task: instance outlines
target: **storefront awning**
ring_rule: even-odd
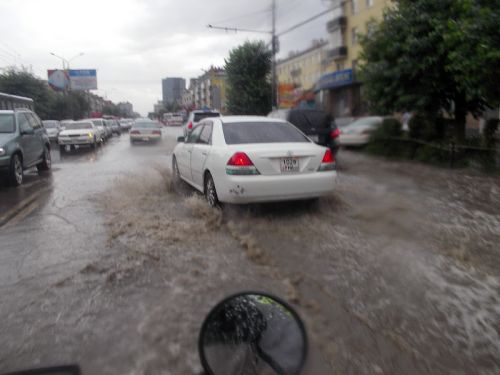
[[[318,81],[315,86],[315,92],[323,90],[333,89],[339,87],[346,86],[350,85],[354,83],[353,70],[351,69],[346,69],[326,74],[321,77]]]

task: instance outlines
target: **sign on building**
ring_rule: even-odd
[[[344,70],[336,71],[336,72],[323,75],[320,79],[316,85],[315,91],[323,90],[328,89],[332,89],[338,87],[345,86],[353,83],[353,73],[352,69],[346,69]]]

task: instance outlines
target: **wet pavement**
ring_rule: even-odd
[[[0,215],[11,212],[0,228],[0,370],[7,371],[25,367],[78,362],[86,374],[196,374],[201,370],[197,354],[197,334],[205,315],[216,302],[231,293],[244,290],[261,290],[273,293],[293,303],[305,321],[313,347],[309,373],[422,374],[474,373],[497,374],[500,368],[500,179],[467,171],[451,171],[410,163],[398,163],[342,150],[339,156],[339,178],[336,193],[319,201],[226,207],[222,212],[208,208],[201,196],[184,184],[171,185],[169,157],[180,129],[166,128],[161,143],[154,145],[129,145],[128,136],[116,137],[98,151],[82,150],[60,156],[58,151],[53,151],[53,173],[41,176],[30,173],[21,189],[0,188]]]

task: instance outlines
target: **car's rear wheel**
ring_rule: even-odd
[[[208,203],[211,207],[219,207],[221,206],[219,201],[218,198],[215,185],[212,177],[209,171],[206,175],[205,179],[204,190],[206,199]]]
[[[44,150],[43,161],[37,165],[37,168],[39,172],[43,171],[47,171],[51,169],[51,156],[50,149],[46,146],[45,145]]]
[[[23,167],[22,160],[19,154],[14,154],[11,159],[11,161],[9,171],[9,181],[12,186],[18,186],[22,184],[23,180]]]

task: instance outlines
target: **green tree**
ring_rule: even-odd
[[[416,110],[428,113],[434,116],[443,111],[451,112],[455,121],[455,135],[458,140],[464,140],[466,116],[469,111],[477,117],[489,106],[494,106],[500,98],[498,81],[500,65],[499,12],[500,0],[397,0],[395,6],[386,11],[383,20],[373,32],[361,38],[363,50],[361,56],[363,62],[360,73],[364,84],[364,92],[374,110],[381,113],[408,110]]]
[[[271,85],[270,81],[271,63],[271,52],[264,42],[260,41],[254,42],[247,41],[242,45],[230,51],[229,57],[225,62],[225,68],[228,78],[227,103],[229,112],[235,115],[253,114],[254,115],[267,115],[271,110]]]
[[[10,69],[1,74],[0,75],[0,91],[9,94],[28,97],[34,100],[36,113],[43,119],[48,119],[54,117],[54,105],[57,99],[56,95],[45,82],[37,78],[32,74],[26,70],[20,70]]]

